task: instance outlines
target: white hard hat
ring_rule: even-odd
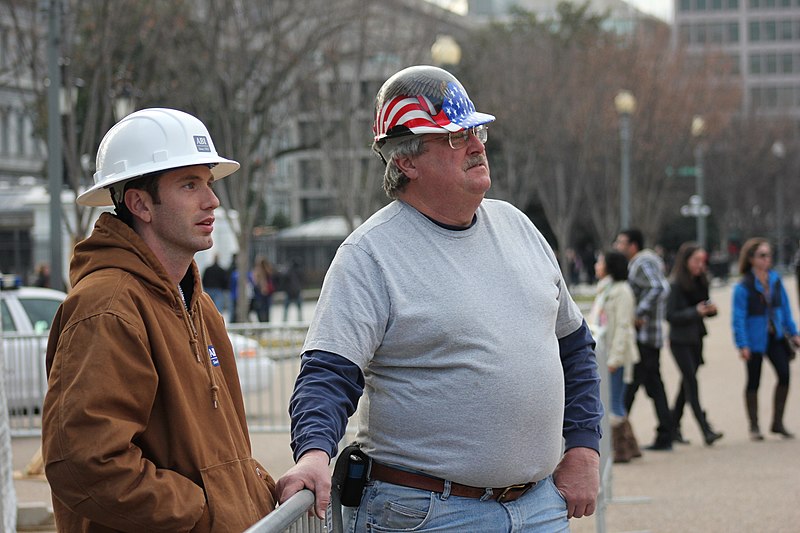
[[[97,153],[94,185],[77,197],[77,204],[89,206],[108,206],[113,205],[109,187],[151,173],[192,165],[209,165],[216,180],[234,173],[240,166],[238,162],[220,157],[217,153],[208,130],[200,120],[185,112],[164,108],[151,108],[135,112],[125,117],[110,129],[103,138]]]

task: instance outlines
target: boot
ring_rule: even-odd
[[[745,395],[747,411],[750,423],[750,439],[753,441],[763,441],[764,437],[760,431],[758,424],[758,402],[757,391],[752,392],[748,391]]]
[[[680,427],[673,427],[672,438],[672,442],[675,443],[688,445],[690,442],[689,440],[684,438],[681,431]]]
[[[677,405],[684,405],[682,392],[681,393],[676,401],[676,409],[671,412],[672,427],[671,438],[673,443],[689,445],[691,443],[683,437],[681,429],[681,422],[683,407],[677,410]]]
[[[723,437],[723,434],[714,431],[711,426],[707,419],[705,411],[702,411],[702,416],[701,429],[703,433],[705,442],[707,446],[711,446],[717,440]]]
[[[613,459],[614,463],[626,463],[630,461],[631,457],[630,451],[626,443],[624,430],[623,426],[623,422],[621,422],[611,427],[612,435]]]
[[[624,441],[629,451],[630,458],[638,458],[643,456],[639,447],[628,418],[627,417],[623,420],[622,424],[624,439]]]
[[[794,438],[794,434],[788,431],[783,424],[783,418],[784,410],[788,394],[788,385],[777,385],[774,394],[774,411],[773,420],[770,432],[782,435],[786,439]]]

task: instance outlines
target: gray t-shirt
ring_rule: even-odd
[[[564,381],[557,340],[579,329],[583,317],[568,293],[551,248],[525,215],[506,202],[485,199],[478,210],[476,222],[471,228],[457,232],[440,227],[406,204],[396,201],[379,211],[351,234],[341,246],[327,274],[303,350],[323,350],[338,354],[357,364],[365,375],[365,396],[362,400],[357,439],[372,458],[472,486],[499,487],[541,479],[553,472],[561,456],[564,401]]]

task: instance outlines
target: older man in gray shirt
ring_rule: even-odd
[[[370,459],[369,474],[355,518],[354,530],[568,531],[568,518],[593,514],[599,483],[599,380],[591,335],[565,285],[552,249],[526,216],[508,203],[483,198],[491,183],[485,149],[487,126],[495,117],[477,111],[458,80],[440,68],[421,66],[402,70],[384,84],[376,101],[375,147],[387,164],[383,187],[394,201],[357,228],[342,244],[328,272],[303,351],[303,362],[291,404],[293,447],[297,464],[278,482],[281,501],[305,487],[316,491],[316,512],[322,516],[330,494],[329,461],[360,396],[364,394],[356,440]]]

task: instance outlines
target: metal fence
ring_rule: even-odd
[[[307,515],[314,502],[314,495],[311,491],[304,489],[297,493],[260,521],[245,531],[245,533],[277,533],[281,532],[294,533],[321,533],[327,531],[324,522],[315,517]]]
[[[289,401],[300,366],[300,353],[308,328],[307,323],[286,324],[242,323],[229,325],[228,330],[234,340],[234,348],[236,353],[249,428],[250,432],[287,432],[291,429],[288,412]],[[257,349],[248,351],[240,349],[241,336],[255,342]]]
[[[253,323],[229,324],[228,330],[233,342],[243,393],[250,432],[288,432],[290,427],[288,407],[295,379],[299,370],[300,352],[307,330],[307,323],[285,324]],[[3,343],[5,373],[2,377],[8,403],[9,416],[11,437],[33,437],[41,435],[41,410],[47,385],[45,366],[45,357],[47,334],[15,334],[5,333],[0,335]]]
[[[45,366],[45,357],[47,334],[28,334],[2,333],[2,338],[4,363],[3,384],[6,394],[10,431],[12,437],[27,436],[38,436],[41,432],[41,410],[47,385]]]

